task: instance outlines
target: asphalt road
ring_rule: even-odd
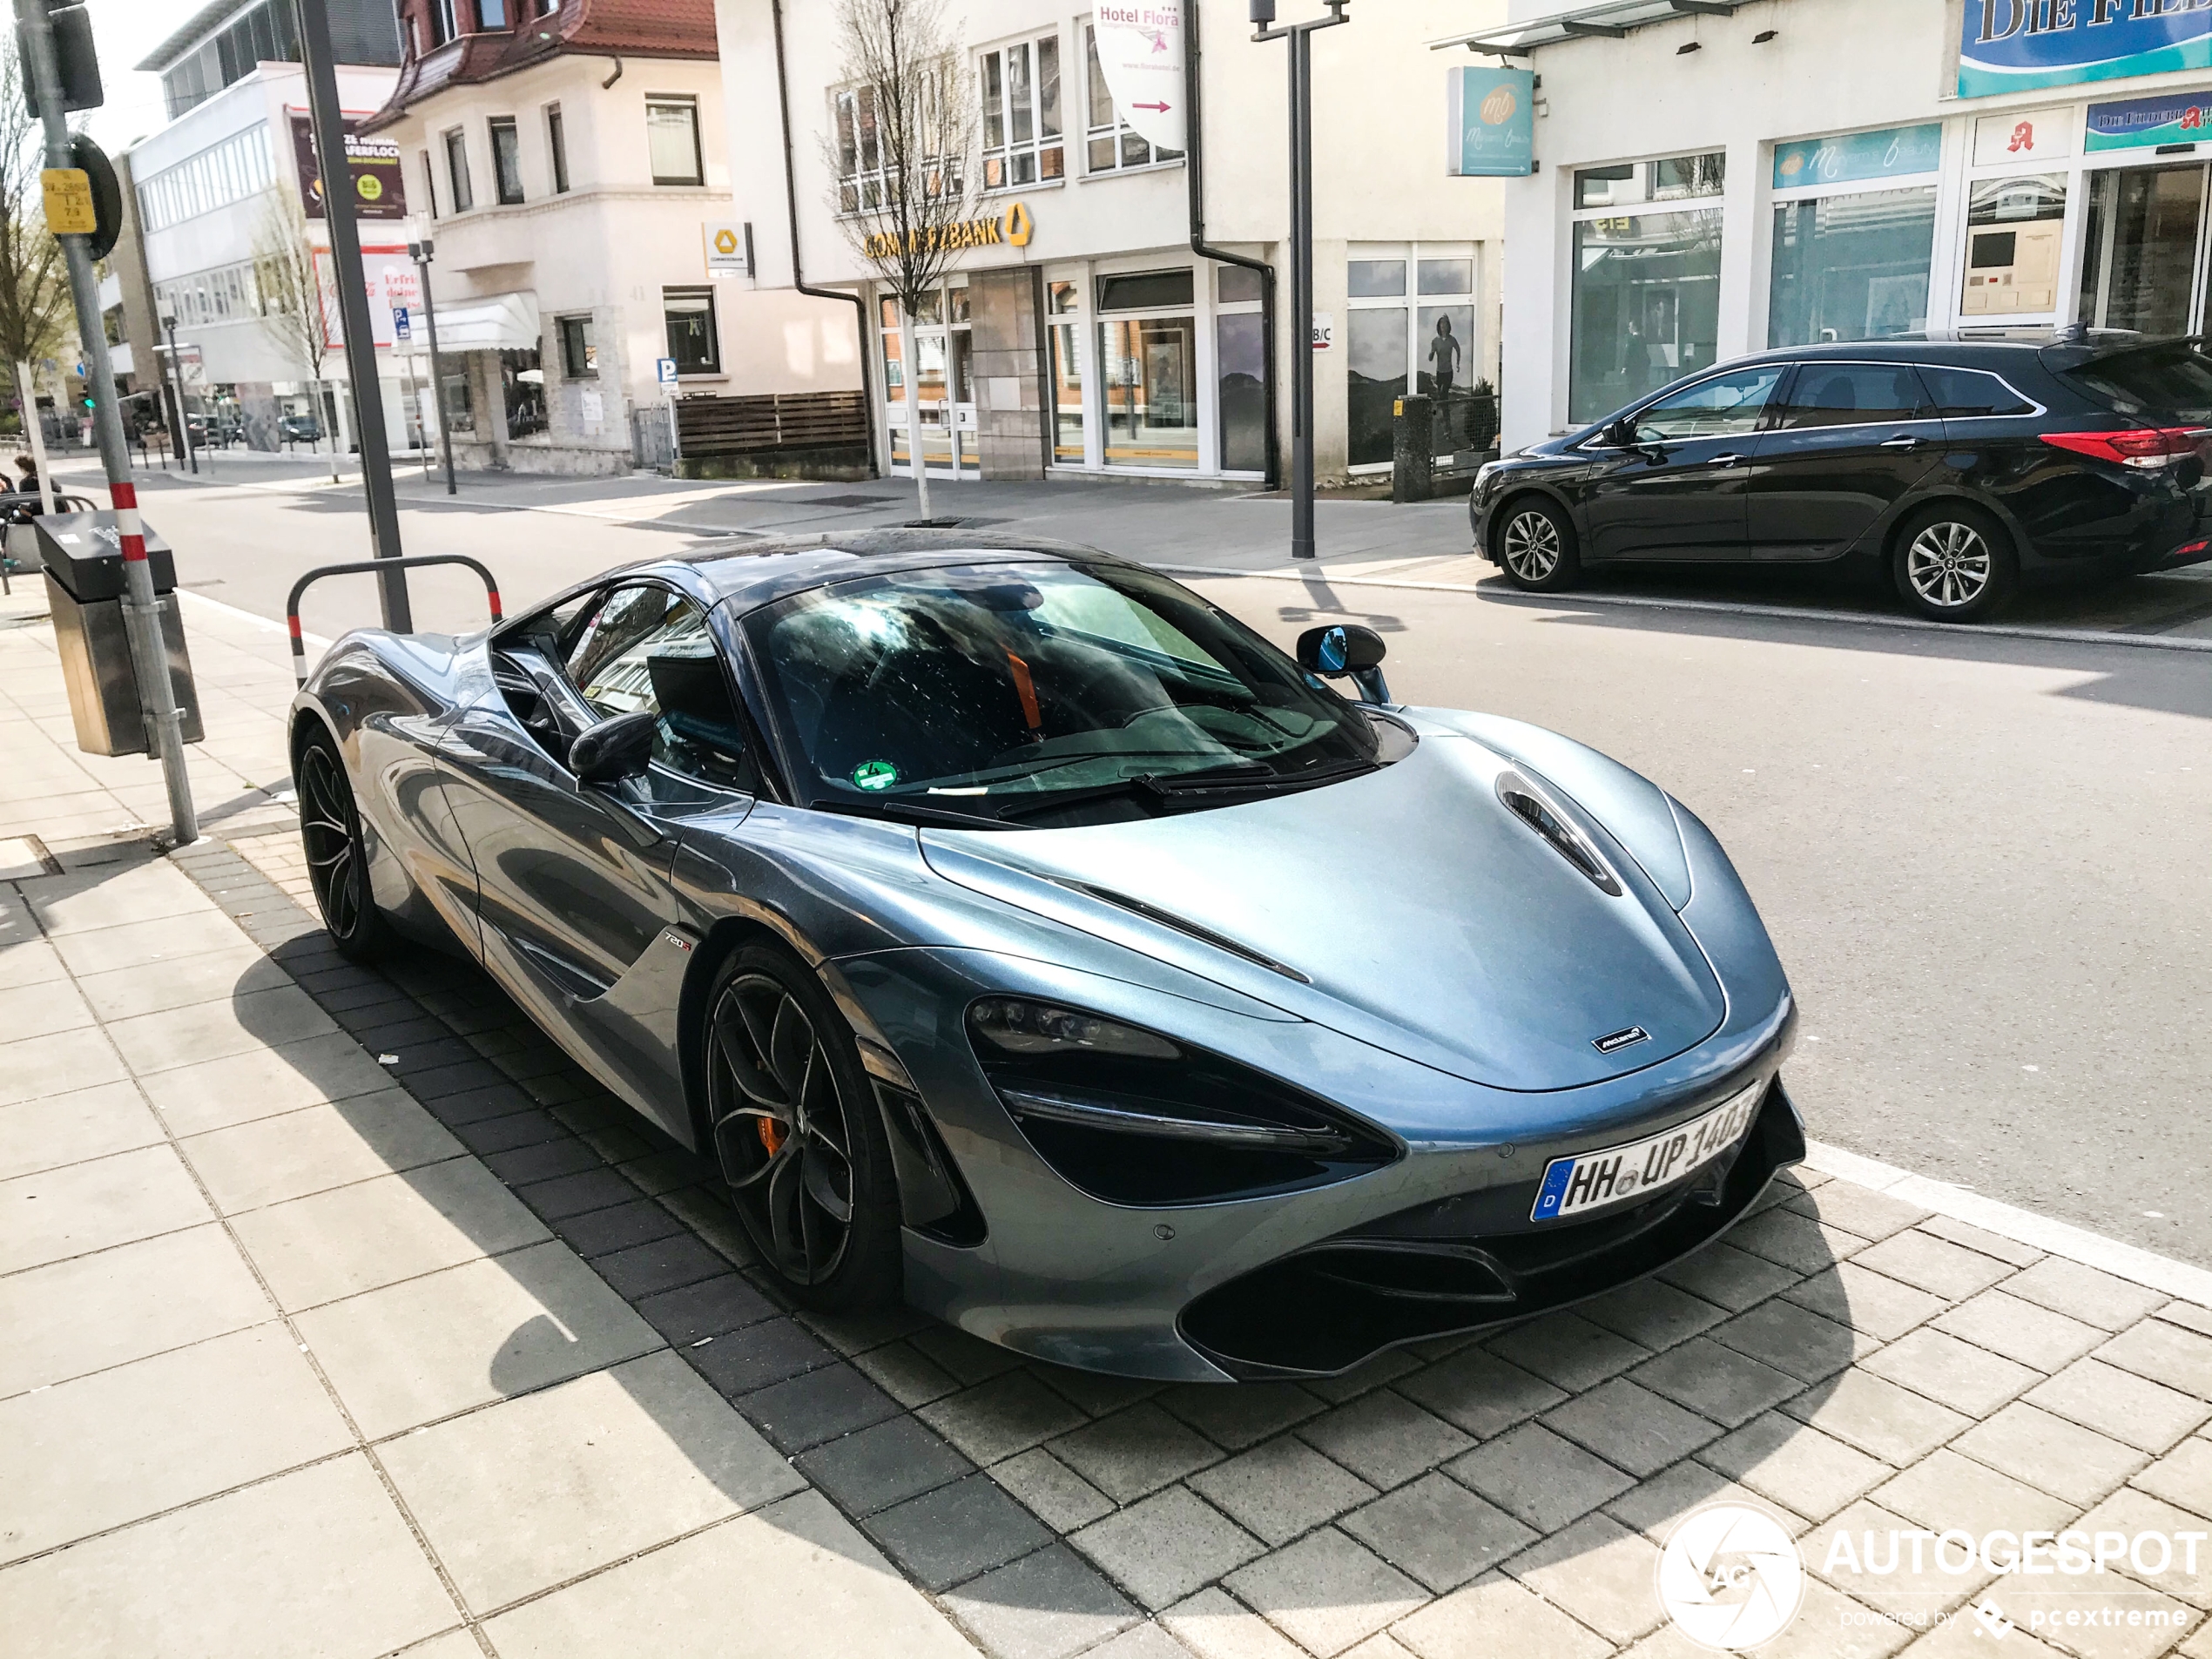
[[[1199,582],[1220,604],[1285,642],[1316,618],[1356,617],[1386,633],[1393,691],[1407,701],[1490,709],[1567,731],[1643,770],[1707,819],[1730,849],[1768,919],[1804,1011],[1791,1086],[1821,1139],[2212,1266],[2212,1089],[2207,986],[2212,986],[2212,657],[2202,652],[1567,602],[1543,607],[1482,593],[1364,586],[1326,566],[1305,580],[1249,574]],[[273,618],[293,576],[312,564],[366,555],[357,494],[156,485],[145,495],[146,516],[178,548],[181,581],[204,596]],[[507,510],[478,498],[405,510],[409,552],[468,551],[494,565],[512,610],[597,570],[695,543],[699,536],[557,512]],[[1163,491],[1139,516],[1104,508],[1087,540],[1178,563],[1211,504],[1185,515]],[[417,616],[424,625],[467,626],[483,616],[475,579],[459,573],[417,578]],[[1412,541],[1464,550],[1456,502],[1358,510]],[[307,608],[309,629],[329,634],[374,618],[366,580],[327,583]],[[1370,843],[1335,853],[1387,863],[1391,828],[1377,824]],[[1124,542],[1154,521],[1172,527],[1176,545]]]

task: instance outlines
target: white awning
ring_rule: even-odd
[[[437,303],[435,320],[440,352],[490,349],[533,349],[540,345],[540,312],[535,292],[523,291]]]

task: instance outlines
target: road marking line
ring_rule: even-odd
[[[1815,1170],[1867,1187],[1997,1235],[2203,1305],[2212,1306],[2212,1271],[1926,1177],[1823,1143],[1809,1142],[1806,1163]]]
[[[1981,636],[2194,652],[2212,652],[2212,639],[2075,629],[2046,629],[1993,624],[1946,624],[1909,617],[1736,602],[1601,593],[1579,590],[1558,596],[1498,591],[1482,585],[1333,572],[1318,563],[1312,570],[1253,570],[1160,563],[1150,568],[1182,577],[1256,577],[1301,582],[1318,575],[1332,586],[1361,586],[1466,593],[1487,603],[1521,605],[1564,612],[1584,604],[1634,609],[1682,610],[1816,623],[1832,623],[1945,634],[1963,639]]]

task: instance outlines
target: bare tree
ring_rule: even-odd
[[[260,307],[276,341],[307,370],[314,392],[316,431],[322,428],[323,370],[334,330],[334,299],[323,284],[301,208],[295,199],[280,187],[266,193],[253,252]],[[338,445],[332,434],[330,461],[332,482],[338,482]]]
[[[71,303],[60,242],[45,229],[40,176],[44,165],[43,126],[30,117],[24,95],[18,56],[11,51],[0,53],[0,354],[13,369],[21,401],[26,440],[37,415],[30,366],[60,352]]]
[[[897,301],[902,323],[902,374],[909,448],[923,518],[931,513],[920,421],[916,324],[964,241],[962,229],[975,215],[979,105],[957,32],[947,23],[945,0],[840,0],[840,84],[835,129],[823,138],[824,158],[835,180],[832,206],[853,247],[877,273]]]

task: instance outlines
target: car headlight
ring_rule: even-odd
[[[1494,461],[1482,463],[1478,469],[1471,488],[1475,497],[1480,498],[1487,493],[1500,468],[1500,463]]]
[[[1040,1157],[1072,1185],[1108,1202],[1150,1207],[1218,1201],[1290,1190],[1344,1179],[1394,1160],[1399,1150],[1387,1136],[1332,1105],[1254,1069],[1105,1016],[1024,998],[988,997],[970,1006],[968,1023],[977,1058],[1000,1098]]]

